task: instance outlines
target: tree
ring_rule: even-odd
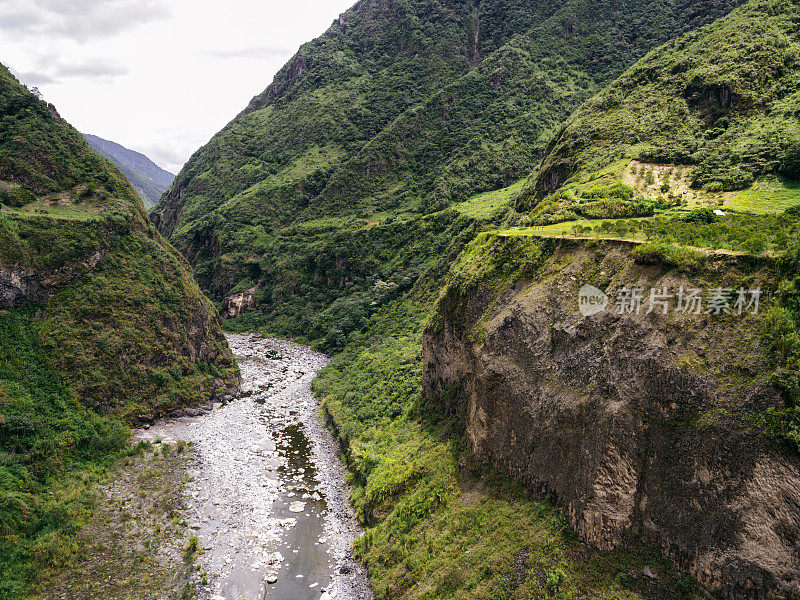
[[[767,245],[767,237],[763,234],[758,234],[749,238],[745,241],[743,245],[747,251],[755,254],[760,253],[764,251]]]
[[[784,154],[779,170],[780,174],[792,180],[800,180],[800,140],[790,145]]]

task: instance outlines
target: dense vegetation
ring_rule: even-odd
[[[800,452],[800,272],[800,242],[795,241],[779,262],[779,270],[781,277],[778,293],[780,305],[773,311],[770,334],[773,350],[775,352],[778,380],[784,391],[786,406],[781,410],[775,411],[768,415],[767,423],[775,437],[783,442],[791,451]]]
[[[184,259],[157,233],[143,212],[137,195],[117,169],[92,151],[77,131],[61,120],[53,109],[30,93],[4,69],[0,68],[0,229],[0,257],[4,291],[15,286],[13,274],[32,271],[46,281],[70,271],[47,300],[22,298],[18,303],[4,300],[0,312],[0,598],[24,598],[36,572],[61,565],[71,556],[73,535],[91,509],[89,486],[93,474],[126,450],[130,423],[207,399],[221,379],[233,382],[237,375],[214,309],[201,294]]]
[[[0,203],[12,206],[27,204],[37,196],[66,191],[82,192],[89,199],[104,196],[124,197],[128,189],[128,184],[118,171],[109,168],[107,161],[90,151],[79,133],[64,123],[53,106],[47,104],[21,86],[5,67],[0,64]]]
[[[461,446],[457,424],[421,395],[421,333],[453,263],[496,291],[531,274],[539,258],[539,243],[511,239],[498,254],[489,235],[462,251],[480,230],[495,225],[545,151],[547,142],[570,112],[599,91],[557,135],[517,207],[527,210],[578,172],[591,172],[631,158],[692,164],[694,183],[715,193],[739,187],[768,172],[795,178],[797,4],[790,0],[755,0],[729,17],[653,52],[604,92],[600,90],[656,45],[726,14],[738,1],[525,2],[496,0],[478,3],[378,0],[349,9],[324,35],[303,47],[266,90],[191,159],[153,214],[158,227],[186,254],[203,286],[216,299],[255,287],[256,309],[229,323],[230,328],[294,336],[336,355],[313,386],[349,460],[357,513],[369,529],[355,549],[368,566],[378,598],[695,598],[697,588],[651,555],[596,552],[582,546],[549,503],[532,501],[520,487],[475,463]],[[8,207],[0,216],[0,263],[50,268],[101,249],[102,263],[41,306],[0,312],[0,359],[0,445],[0,593],[20,595],[33,569],[62,561],[86,503],[75,473],[103,465],[127,439],[120,420],[151,416],[178,404],[195,401],[230,366],[205,303],[181,259],[149,225],[120,174],[92,153],[56,113],[0,71],[0,201]],[[636,258],[688,270],[700,268],[705,255],[684,245],[785,253],[781,308],[774,313],[772,333],[777,371],[792,403],[764,419],[784,442],[798,438],[796,262],[791,250],[798,223],[792,214],[718,218],[707,210],[678,220],[641,218],[673,208],[672,203],[637,196],[632,187],[609,178],[548,198],[546,223],[582,218],[599,220],[589,233],[650,238]],[[632,576],[646,564],[658,564],[659,582]],[[188,346],[199,335],[210,360],[197,360]]]
[[[476,464],[461,446],[457,424],[421,395],[421,333],[453,261],[480,230],[498,222],[521,186],[513,183],[535,167],[549,139],[569,113],[651,49],[675,35],[713,21],[739,3],[598,2],[572,1],[556,7],[546,3],[483,2],[479,5],[415,2],[359,4],[337,20],[326,34],[302,48],[266,91],[192,158],[155,211],[157,226],[189,257],[201,284],[215,299],[254,288],[258,308],[229,323],[231,330],[253,329],[300,338],[336,355],[313,386],[349,460],[357,513],[369,530],[357,545],[379,598],[532,598],[536,597],[663,598],[694,597],[697,588],[657,563],[668,576],[653,586],[629,576],[653,556],[593,552],[580,545],[550,505],[531,501],[519,487]],[[769,215],[756,223],[736,216],[670,223],[640,220],[678,204],[638,196],[632,188],[612,179],[573,190],[579,208],[555,220],[597,219],[598,233],[650,236],[656,243],[642,249],[640,259],[696,270],[706,255],[679,244],[740,248],[765,228],[770,232],[765,250],[782,250],[796,231],[795,218]],[[484,239],[459,258],[458,268],[473,270],[500,290],[536,264],[535,242],[508,243],[505,253],[493,254]],[[785,415],[775,415],[774,428],[786,425]],[[617,160],[625,154],[621,146],[608,155]],[[548,181],[555,190],[565,178]]]
[[[346,453],[354,487],[353,499],[358,515],[369,528],[356,546],[357,553],[366,563],[378,598],[560,598],[587,597],[600,599],[669,598],[695,598],[696,586],[659,561],[655,550],[644,547],[641,554],[587,551],[551,504],[533,501],[518,485],[481,466],[460,443],[459,425],[444,415],[437,401],[421,397],[421,333],[441,288],[451,279],[446,273],[466,240],[475,236],[471,227],[414,286],[371,318],[365,333],[352,340],[313,384],[325,412]],[[507,243],[505,252],[493,253],[495,237],[482,235],[458,260],[453,272],[475,271],[475,277],[499,292],[520,276],[530,276],[542,254],[533,238]],[[647,563],[666,575],[656,585],[631,577]]]
[[[35,560],[41,567],[61,565],[69,553],[69,537],[76,532],[80,519],[90,507],[84,481],[69,481],[70,473],[93,468],[124,448],[128,434],[117,419],[97,415],[75,398],[63,377],[55,373],[46,360],[35,322],[35,308],[0,313],[0,450],[0,589],[0,596],[7,598],[23,597]]]
[[[319,221],[290,226],[270,246],[269,261],[263,260],[260,276],[242,281],[233,291],[239,291],[261,283],[255,299],[263,310],[246,314],[231,325],[231,329],[244,331],[261,326],[272,332],[314,342],[322,349],[329,352],[341,349],[347,342],[349,335],[369,328],[369,318],[382,306],[409,289],[430,264],[471,221],[455,211],[449,210],[419,218],[360,228],[350,228],[338,219],[320,229]],[[205,273],[202,267],[196,272]]]
[[[785,391],[786,409],[768,415],[767,421],[775,437],[794,449],[798,448],[800,421],[797,370],[796,248],[798,233],[800,130],[800,6],[795,0],[753,0],[707,27],[680,37],[651,52],[572,115],[551,141],[540,165],[532,172],[515,204],[526,226],[566,222],[574,236],[636,238],[652,242],[634,250],[639,262],[666,264],[688,271],[701,267],[705,256],[686,245],[758,254],[777,254],[780,267],[779,305],[772,313],[771,337],[778,381]],[[641,198],[620,179],[632,164],[638,189],[662,186],[656,197]],[[687,199],[674,192],[688,172],[690,187],[701,192],[687,208]],[[592,191],[604,197],[602,211],[591,211],[597,204]],[[660,164],[668,167],[656,181],[654,167]],[[656,218],[630,219],[643,216],[648,208]],[[724,208],[726,214],[715,215],[711,208]]]
[[[708,209],[696,209],[679,216],[673,215],[644,219],[629,219],[578,221],[571,227],[568,234],[586,237],[613,237],[625,239],[642,240],[671,244],[737,251],[752,254],[785,252],[800,231],[800,219],[796,213],[786,213],[766,215],[743,215],[734,213],[718,216]]]
[[[572,116],[552,141],[539,169],[535,171],[519,199],[518,210],[528,210],[546,195],[557,191],[564,182],[582,172],[595,172],[624,157],[650,162],[692,166],[691,185],[712,192],[747,189],[758,177],[777,172],[790,179],[799,180],[800,132],[797,116],[800,109],[800,39],[798,35],[800,9],[794,0],[762,0],[747,4],[711,25],[670,42],[649,54]]]
[[[799,206],[797,157],[800,150],[800,48],[798,3],[791,0],[753,0],[708,27],[679,38],[650,53],[607,88],[574,113],[550,143],[545,156],[517,198],[516,210],[526,214],[520,221],[527,226],[566,222],[570,235],[640,239],[652,242],[634,250],[637,260],[649,264],[668,264],[687,271],[699,269],[705,255],[685,246],[712,248],[755,254],[767,253],[781,255],[780,307],[773,309],[771,331],[777,380],[785,390],[786,408],[764,416],[775,438],[795,450],[798,446],[800,423],[796,377],[797,362],[796,251]],[[687,175],[691,187],[701,192],[690,205],[675,192]],[[620,180],[633,163],[636,191]],[[636,192],[654,186],[662,193],[640,198]],[[658,162],[668,166],[656,182],[654,175]],[[711,208],[724,208],[725,215],[715,215]],[[595,195],[603,196],[599,212]],[[649,215],[656,218],[632,219]]]
[[[509,185],[532,170],[553,130],[575,108],[650,49],[682,31],[709,23],[739,2],[666,2],[659,0],[601,3],[572,0],[557,7],[542,1],[493,0],[482,3],[406,1],[360,3],[340,17],[323,36],[303,46],[264,93],[192,157],[152,215],[155,223],[188,258],[202,287],[215,299],[256,286],[260,315],[249,318],[248,324],[261,324],[276,333],[317,339],[327,337],[331,319],[317,317],[323,310],[384,301],[380,287],[413,277],[440,243],[416,242],[451,217],[442,211],[481,192]],[[322,348],[341,347],[328,340]]]

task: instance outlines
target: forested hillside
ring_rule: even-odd
[[[714,153],[755,179],[786,173],[787,157],[759,149],[757,162],[734,150],[752,138],[748,118],[790,132],[789,120],[764,118],[793,93],[793,2],[753,2],[716,23],[739,3],[592,3],[573,1],[561,5],[485,3],[476,6],[362,3],[343,15],[324,36],[303,47],[270,87],[190,161],[155,211],[158,227],[184,251],[214,299],[251,290],[255,308],[228,323],[235,330],[259,329],[310,341],[335,356],[314,387],[349,461],[356,512],[369,530],[356,546],[379,598],[701,598],[716,586],[738,598],[758,590],[791,589],[794,581],[775,581],[791,570],[756,549],[758,567],[732,552],[735,569],[704,575],[688,563],[698,550],[627,530],[623,547],[602,552],[581,544],[566,520],[603,539],[616,515],[616,479],[598,485],[597,496],[610,502],[612,513],[561,515],[541,499],[549,476],[578,481],[581,469],[550,472],[544,455],[505,437],[499,446],[542,461],[543,477],[514,463],[475,452],[474,431],[530,430],[523,401],[518,422],[505,422],[502,411],[442,413],[455,402],[456,386],[423,396],[422,333],[435,305],[453,315],[453,335],[425,357],[431,373],[470,360],[457,349],[482,344],[495,301],[524,291],[534,278],[558,280],[584,246],[564,248],[533,238],[550,234],[543,226],[559,222],[594,237],[630,237],[633,243],[657,240],[635,251],[623,244],[624,264],[645,270],[658,267],[671,277],[704,273],[706,251],[673,244],[722,247],[725,252],[784,253],[797,235],[797,217],[780,213],[793,204],[792,181],[772,178],[745,198],[733,195],[721,174],[706,183],[692,167]],[[769,399],[735,406],[703,406],[702,426],[734,432],[743,445],[783,463],[775,447],[795,452],[796,408],[780,397],[794,381],[784,375],[796,365],[790,258],[779,259],[782,283],[767,277],[777,313],[751,327],[753,353],[769,379]],[[513,386],[491,386],[492,374],[506,368],[516,377],[527,367],[530,330],[517,333],[519,357],[498,343],[483,388],[463,392],[500,398]],[[739,104],[715,78],[737,67],[750,74],[756,94]],[[694,163],[658,152],[681,145],[688,130],[697,140]],[[491,324],[503,340],[523,311],[510,309]],[[759,207],[759,214],[714,215],[720,202]],[[684,523],[701,523],[704,513],[687,504],[669,514]],[[592,397],[559,380],[553,383],[573,404]],[[475,235],[514,221],[538,226],[483,235],[463,252]],[[598,423],[577,420],[576,439],[589,439]],[[660,59],[685,49],[686,64]],[[602,259],[603,250],[589,241],[584,252]],[[516,478],[514,482],[481,463],[487,460]],[[694,370],[693,358],[682,363],[665,369]],[[449,289],[458,289],[463,301],[450,303]],[[468,307],[486,302],[485,318]],[[715,111],[734,108],[726,124]],[[739,372],[720,357],[723,373]],[[771,237],[766,242],[750,239],[766,230]],[[703,551],[716,552],[716,533]],[[682,101],[687,111],[666,114]],[[783,549],[791,546],[791,534],[781,537]],[[687,537],[704,528],[685,527]],[[457,328],[475,317],[475,327]],[[710,589],[684,574],[689,570]],[[673,568],[657,556],[671,556]]]
[[[49,106],[28,91],[0,65],[0,374],[0,598],[25,598],[34,573],[63,565],[73,550],[71,539],[91,505],[85,475],[127,450],[128,427],[185,406],[204,402],[238,382],[238,373],[220,327],[219,316],[197,286],[184,259],[162,238],[145,216],[139,198],[120,172],[88,146],[82,137]]]
[[[798,529],[800,414],[798,388],[798,181],[789,167],[797,112],[791,104],[796,93],[797,3],[754,0],[714,24],[654,51],[577,111],[557,133],[528,182],[477,196],[455,206],[459,235],[409,291],[380,309],[349,341],[315,383],[327,415],[349,456],[356,509],[369,528],[358,548],[380,598],[610,598],[795,597],[800,563],[793,549]],[[689,281],[710,287],[764,287],[762,314],[740,317],[733,311],[716,319],[706,314],[673,326],[657,315],[622,317],[608,312],[586,320],[576,311],[580,285],[600,285],[612,298],[621,285],[646,285],[652,277],[674,290]],[[627,547],[635,552],[601,552],[576,545],[573,531],[521,492],[522,486],[537,499],[549,493],[582,538],[602,547]],[[726,191],[725,173],[747,173],[746,189]],[[672,573],[649,552],[666,554],[681,570]],[[621,448],[641,435],[649,441],[634,451]],[[481,464],[486,461],[515,479],[513,484]],[[785,474],[760,479],[765,464]],[[681,143],[692,143],[692,158],[675,151]],[[498,218],[516,197],[518,213]],[[641,576],[643,565],[660,575],[649,581]],[[610,454],[592,467],[592,452]],[[503,227],[517,220],[535,227]],[[596,443],[599,432],[617,432]],[[595,488],[584,479],[597,476]]]
[[[324,350],[340,348],[350,331],[359,329],[375,308],[414,281],[442,246],[441,232],[455,222],[457,213],[442,211],[479,193],[511,184],[534,168],[551,134],[572,110],[656,45],[728,12],[737,2],[672,3],[663,1],[602,3],[573,0],[557,7],[548,2],[512,3],[361,2],[341,16],[323,36],[303,46],[262,94],[191,159],[153,213],[153,221],[189,259],[202,286],[218,301],[228,294],[254,289],[255,310],[239,326],[267,326],[274,332],[320,340]]]
[[[581,184],[585,189],[600,185],[600,173],[606,176],[602,183],[609,186],[611,174],[620,182],[630,173],[630,162],[673,165],[673,188],[679,189],[683,179],[692,189],[712,195],[748,189],[761,177],[778,175],[795,181],[800,178],[800,85],[800,39],[798,33],[800,14],[796,1],[784,0],[776,2],[753,2],[707,28],[687,35],[654,51],[574,114],[550,144],[540,168],[533,173],[518,201],[518,210],[525,211],[537,205],[534,215],[546,220],[546,215],[582,208],[570,199],[575,190],[552,196],[544,206],[537,206],[542,198],[556,191],[566,182]],[[666,201],[676,195],[666,180],[658,193]],[[723,205],[737,207],[732,197],[720,195]]]
[[[366,532],[354,545],[378,599],[528,599],[669,600],[794,598],[800,566],[795,550],[800,524],[800,366],[798,122],[798,0],[503,1],[362,0],[296,53],[261,94],[190,159],[152,213],[153,228],[121,174],[93,153],[59,115],[5,76],[0,100],[0,234],[9,241],[0,251],[0,325],[7,333],[0,340],[0,591],[21,594],[34,569],[60,564],[82,508],[70,477],[118,454],[127,435],[123,425],[234,390],[237,375],[222,341],[216,316],[164,234],[183,253],[203,288],[230,318],[227,329],[292,337],[331,354],[331,363],[312,384],[346,460],[353,507]],[[611,298],[631,282],[665,290],[701,286],[727,294],[759,288],[762,312],[709,314],[599,314],[594,320],[577,312],[578,287],[589,282]]]

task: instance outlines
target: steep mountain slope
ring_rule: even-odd
[[[655,50],[582,107],[563,126],[519,195],[516,208],[534,228],[517,227],[479,236],[452,267],[423,335],[423,393],[439,400],[464,435],[470,452],[518,480],[534,493],[553,497],[581,539],[607,549],[653,542],[683,570],[728,599],[795,598],[800,594],[800,557],[796,551],[800,520],[800,433],[798,272],[798,196],[800,5],[794,0],[753,0],[712,24]],[[608,308],[588,315],[579,310],[579,295],[586,284],[607,295]],[[759,311],[745,315],[734,308],[737,291],[756,290],[761,299]],[[703,295],[697,314],[680,310],[680,299],[690,287]],[[619,303],[632,288],[642,292],[641,310],[622,311]],[[717,315],[712,308],[716,289],[727,306]],[[571,221],[566,231],[541,225]],[[663,312],[652,298],[666,301]]]
[[[103,464],[125,448],[128,432],[124,426],[191,404],[200,404],[234,389],[239,376],[220,328],[219,316],[199,290],[184,259],[160,235],[149,222],[134,190],[115,167],[91,150],[79,133],[61,119],[55,109],[30,94],[5,68],[0,66],[0,245],[0,597],[21,598],[34,570],[56,566],[70,554],[70,538],[87,503],[85,482],[72,482],[72,473]]]
[[[492,53],[470,71],[388,126],[346,165],[335,173],[320,199],[336,202],[341,209],[361,200],[374,205],[374,198],[391,203],[398,195],[408,194],[420,200],[422,212],[437,210],[479,192],[507,186],[524,174],[524,168],[534,164],[553,132],[576,106],[599,90],[641,54],[677,34],[710,21],[733,7],[735,3],[705,6],[651,2],[626,2],[611,5],[573,1],[565,3]]]
[[[142,199],[146,209],[154,207],[162,195],[171,184],[176,175],[161,168],[143,154],[129,149],[117,143],[89,134],[82,135],[93,149],[116,165],[132,185]]]
[[[518,211],[528,210],[569,180],[591,186],[592,174],[605,170],[620,180],[631,161],[676,165],[691,188],[716,194],[749,188],[758,177],[777,173],[794,180],[800,179],[800,125],[797,118],[800,111],[800,48],[798,3],[788,0],[750,2],[714,24],[655,50],[573,115],[551,143],[539,169],[533,173],[518,201]],[[550,198],[562,210],[571,208],[570,194],[566,193]],[[670,196],[670,182],[658,182],[665,185],[660,196]],[[534,214],[545,214],[541,206]]]
[[[708,593],[661,558],[657,549],[645,542],[631,552],[598,550],[582,543],[553,505],[483,463],[487,456],[475,456],[462,440],[459,420],[443,412],[439,397],[426,397],[422,387],[423,373],[421,334],[436,297],[453,276],[447,270],[479,227],[467,227],[444,248],[435,264],[402,296],[383,305],[359,336],[351,336],[344,351],[335,355],[329,367],[314,381],[314,390],[322,402],[324,412],[343,448],[352,476],[352,501],[368,532],[356,542],[355,554],[365,561],[376,596],[382,600],[477,600],[551,598],[586,598],[602,600],[700,600]],[[497,269],[508,279],[532,256],[509,245],[509,252],[499,253],[487,270]],[[484,298],[495,291],[489,286],[469,289]],[[483,268],[473,262],[468,268]],[[653,580],[644,573],[658,574]]]
[[[800,591],[797,543],[800,520],[800,397],[797,382],[800,354],[798,290],[798,209],[783,213],[797,194],[792,185],[772,180],[751,191],[760,215],[716,215],[707,208],[667,213],[649,221],[612,220],[598,237],[639,237],[634,241],[540,239],[547,230],[515,228],[480,236],[454,261],[465,241],[492,224],[495,198],[515,197],[520,185],[472,198],[457,209],[476,218],[407,293],[377,311],[314,385],[346,452],[354,481],[354,504],[370,529],[357,546],[380,598],[710,598],[795,598]],[[713,191],[687,190],[693,166],[646,164],[624,156],[625,146],[602,145],[590,140],[576,152],[602,156],[595,166],[574,165],[575,181],[541,179],[547,189],[602,209],[624,205],[628,193],[645,193],[651,215],[656,200],[672,192],[693,205],[732,200]],[[731,56],[756,73],[765,72],[764,90],[772,89],[771,53],[749,53],[771,45],[774,30],[796,41],[796,3],[754,1],[718,24],[685,39],[697,41],[694,69],[710,73],[727,63],[728,42],[748,48]],[[710,288],[764,287],[761,315],[646,314],[649,288],[688,286]],[[543,536],[542,521],[527,518],[533,504],[507,495],[509,483],[475,462],[487,462],[513,478],[531,494],[557,503],[576,533],[595,548],[573,554],[563,541]],[[644,287],[642,314],[617,315],[610,311],[585,320],[577,309],[578,289],[588,282],[614,295],[624,285]],[[634,123],[645,131],[674,126],[658,114],[666,102],[631,90],[630,112],[649,107]],[[620,550],[625,547],[642,553],[658,548],[688,577],[671,580],[664,565]],[[629,135],[624,114],[602,131],[608,140]],[[568,129],[571,140],[597,125],[589,119]],[[529,183],[522,211],[540,201]],[[724,247],[719,252],[682,247],[677,244]],[[606,106],[610,114],[627,99],[623,94]],[[750,132],[732,139],[730,147],[748,141]],[[605,114],[600,105],[590,114],[601,122]],[[769,242],[749,245],[753,233]],[[748,163],[732,155],[728,167]],[[668,173],[671,190],[660,190]],[[780,257],[757,255],[767,249]]]
[[[781,382],[785,375],[772,324],[782,312],[780,289],[796,278],[798,263],[791,257],[781,265],[769,257],[696,254],[692,265],[650,258],[632,242],[611,241],[551,240],[503,233],[481,235],[453,268],[426,330],[423,344],[425,393],[441,400],[449,414],[456,416],[472,453],[519,480],[534,493],[553,497],[580,537],[596,547],[609,549],[641,544],[642,538],[659,546],[676,565],[728,599],[795,598],[800,591],[800,558],[796,548],[800,527],[800,458],[791,439],[789,452],[770,425],[776,414],[795,409]],[[759,309],[715,315],[705,310],[712,288],[742,288],[762,293]],[[666,310],[648,308],[649,291],[688,289],[705,284],[701,313],[677,311],[674,296]],[[587,316],[578,311],[579,289],[588,283],[608,293],[609,308]],[[645,295],[640,311],[619,312],[618,292],[636,285]]]
[[[203,287],[215,298],[252,289],[258,310],[249,321],[285,334],[319,336],[333,325],[316,317],[338,297],[347,304],[371,292],[371,276],[413,278],[435,249],[416,248],[412,261],[405,242],[384,246],[383,240],[402,222],[405,239],[412,239],[419,216],[436,212],[475,193],[512,183],[534,167],[551,132],[568,113],[655,45],[724,14],[738,2],[673,3],[664,1],[601,3],[573,0],[560,6],[549,2],[442,3],[363,1],[342,15],[322,37],[304,46],[277,76],[273,84],[190,160],[152,215],[157,226],[189,258]],[[329,245],[333,230],[339,239],[336,248]],[[298,281],[310,282],[301,293]]]

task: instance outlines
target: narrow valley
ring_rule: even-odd
[[[186,0],[75,0],[69,3],[0,1],[0,567],[0,600],[800,600],[800,0],[357,0],[354,4],[237,2],[211,4]]]
[[[171,444],[184,440],[191,447],[186,495],[188,527],[196,534],[201,550],[196,559],[203,573],[197,582],[197,598],[252,600],[293,598],[299,600],[360,600],[372,598],[364,569],[351,556],[352,542],[361,532],[349,502],[344,466],[338,456],[336,445],[319,417],[310,382],[327,361],[326,356],[291,342],[247,334],[227,336],[242,373],[242,394],[226,405],[216,404],[213,412],[164,421],[134,433],[137,441]]]

